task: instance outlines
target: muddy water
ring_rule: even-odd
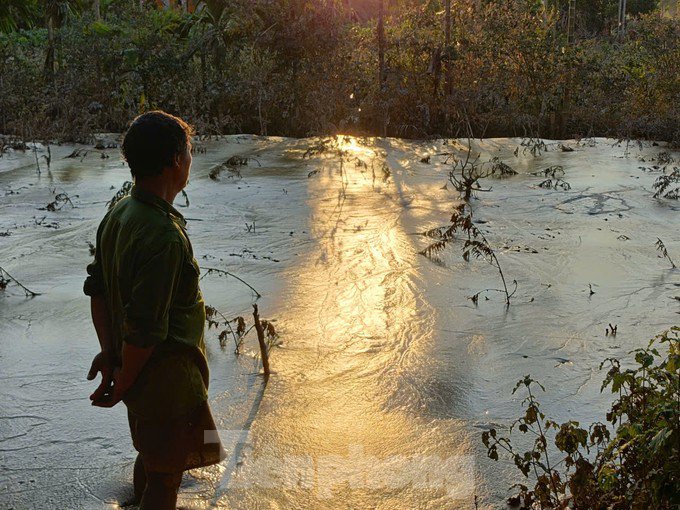
[[[609,398],[598,393],[602,377],[596,366],[607,356],[622,356],[677,320],[680,273],[658,257],[653,244],[659,236],[680,259],[677,202],[652,199],[651,185],[659,173],[643,171],[663,148],[618,146],[610,140],[566,141],[574,152],[563,152],[554,144],[537,156],[523,150],[518,139],[487,140],[474,145],[484,162],[497,155],[521,174],[482,183],[493,189],[473,201],[475,217],[495,248],[507,279],[520,283],[509,310],[495,292],[476,306],[466,297],[501,284],[496,272],[484,262],[465,263],[454,245],[435,263],[417,254],[428,244],[419,232],[445,224],[456,194],[444,188],[448,167],[440,154],[460,147],[444,142],[415,143],[393,139],[339,140],[343,158],[331,151],[303,157],[319,141],[230,136],[203,143],[195,157],[186,215],[199,264],[231,270],[259,290],[261,315],[274,320],[282,343],[272,351],[273,374],[265,388],[252,338],[238,358],[210,332],[211,401],[229,456],[220,466],[192,472],[184,481],[182,504],[188,508],[474,508],[475,495],[481,508],[499,508],[510,484],[519,481],[509,464],[487,461],[479,439],[482,429],[507,424],[520,412],[518,398],[509,395],[516,380],[528,372],[545,384],[544,411],[558,419],[589,421],[600,418]],[[55,147],[50,173],[36,174],[33,154],[11,153],[0,158],[0,246],[0,265],[41,295],[30,300],[11,285],[0,297],[0,453],[0,508],[116,508],[130,496],[131,447],[123,408],[103,410],[90,407],[87,398],[92,385],[83,379],[97,346],[81,285],[96,227],[112,194],[128,176],[115,150],[90,152],[81,158],[65,158],[75,147]],[[206,301],[229,316],[250,314],[253,293],[237,281],[210,275],[202,279]],[[529,174],[555,164],[563,165],[571,191],[538,189],[541,179]],[[224,170],[215,182],[207,173],[233,155],[253,157],[238,173]],[[62,191],[74,202],[55,212],[41,210]],[[618,325],[618,337],[604,336],[609,322]]]

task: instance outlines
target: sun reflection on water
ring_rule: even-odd
[[[366,479],[374,476],[375,463],[365,458],[381,459],[405,470],[411,458],[426,455],[434,443],[453,452],[462,446],[457,437],[432,438],[441,433],[409,412],[409,391],[404,389],[410,363],[431,335],[431,313],[416,290],[414,260],[417,254],[401,223],[401,209],[392,196],[393,182],[383,179],[376,185],[375,170],[385,164],[379,149],[351,136],[337,136],[333,153],[319,158],[320,171],[309,182],[309,230],[315,242],[289,277],[289,293],[283,297],[282,325],[290,347],[277,353],[277,375],[269,399],[264,400],[252,432],[265,447],[243,465],[242,480],[258,471],[257,455],[291,456],[304,464],[304,459],[313,459],[315,477],[310,491],[267,490],[267,498],[285,506],[298,504],[310,497],[366,502],[398,493],[403,501],[418,500],[418,491],[399,486],[367,490],[366,486],[348,487],[346,465],[350,465],[351,476]],[[237,497],[263,497],[251,489]],[[332,465],[321,474],[318,467],[328,461]],[[266,405],[276,400],[276,408]]]

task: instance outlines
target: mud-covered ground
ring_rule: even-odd
[[[516,380],[528,373],[546,385],[542,409],[557,420],[575,419],[587,423],[602,418],[610,398],[600,393],[599,361],[644,345],[652,335],[679,321],[680,274],[655,249],[659,237],[680,263],[679,202],[652,198],[662,145],[619,144],[607,139],[563,142],[569,153],[552,142],[534,155],[516,139],[485,140],[472,146],[483,162],[497,156],[520,173],[514,177],[481,181],[493,189],[472,200],[475,218],[495,249],[508,281],[517,280],[519,286],[508,310],[500,294],[490,293],[476,305],[467,298],[484,288],[500,288],[498,272],[484,261],[464,262],[459,244],[448,247],[436,263],[417,253],[432,241],[418,233],[447,223],[457,194],[447,185],[446,152],[459,152],[463,145],[452,142],[413,142],[394,139],[338,139],[342,157],[333,150],[308,154],[320,141],[234,136],[198,142],[185,213],[199,265],[226,269],[247,281],[263,295],[258,301],[262,317],[274,320],[282,343],[272,350],[273,374],[265,390],[251,337],[239,357],[229,343],[221,349],[214,330],[208,334],[212,406],[229,455],[222,465],[186,475],[180,502],[187,508],[348,509],[473,508],[476,494],[480,508],[500,508],[518,474],[510,464],[488,461],[479,436],[485,428],[507,425],[520,414],[519,396],[510,396]],[[113,193],[130,177],[117,149],[95,150],[90,147],[52,146],[48,173],[43,150],[5,153],[0,159],[0,266],[40,295],[29,300],[13,283],[0,293],[0,508],[116,508],[129,497],[133,455],[123,406],[108,410],[91,407],[87,398],[94,385],[84,378],[98,345],[89,318],[89,304],[81,289],[96,228]],[[229,317],[250,314],[254,294],[237,280],[208,274],[202,281],[206,301]],[[530,173],[561,164],[571,190],[539,188],[542,178]],[[245,166],[223,168],[214,181],[208,174],[234,155],[251,158]],[[73,202],[56,203],[56,212],[44,209],[62,192]],[[609,322],[618,326],[617,337],[604,335]],[[36,173],[36,154],[43,172]]]

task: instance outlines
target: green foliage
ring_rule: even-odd
[[[609,388],[616,397],[605,419],[610,424],[596,423],[585,429],[578,422],[570,421],[560,424],[545,417],[534,392],[543,387],[529,376],[519,381],[513,393],[521,389],[527,394],[522,403],[525,413],[510,426],[510,435],[515,429],[534,438],[531,449],[522,453],[514,447],[510,437],[501,436],[495,428],[481,434],[490,459],[499,460],[499,451],[508,453],[523,476],[533,482],[533,487],[517,484],[518,494],[508,501],[523,508],[594,510],[639,508],[670,509],[680,506],[680,493],[677,489],[680,483],[680,327],[674,327],[649,342],[647,347],[633,351],[634,364],[632,368],[623,368],[618,359],[606,359],[599,368],[609,367],[601,389]]]
[[[1,1],[0,7],[0,131],[30,139],[55,138],[85,140],[95,131],[123,131],[131,118],[148,108],[162,108],[189,119],[201,133],[251,132],[297,136],[338,134],[382,134],[411,137],[475,135],[498,136],[608,135],[680,140],[679,111],[680,22],[653,14],[643,15],[655,2],[638,5],[630,0],[628,29],[622,41],[615,32],[616,1],[599,0],[586,4],[578,2],[575,43],[568,48],[565,31],[566,0],[547,2],[519,0],[495,1],[452,0],[452,32],[450,45],[444,43],[442,2],[390,1],[385,22],[385,81],[378,81],[376,31],[372,8],[360,9],[357,16],[340,3],[305,0],[269,0],[205,1],[198,11],[159,10],[152,3],[101,1],[102,19],[95,19],[88,0]]]

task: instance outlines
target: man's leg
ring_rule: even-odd
[[[177,497],[182,478],[182,472],[176,473],[160,473],[147,471],[146,474],[147,481],[140,506],[140,510],[176,510]]]
[[[134,501],[138,503],[141,501],[147,482],[146,471],[142,461],[141,455],[138,454],[135,461],[133,475],[134,497]]]

